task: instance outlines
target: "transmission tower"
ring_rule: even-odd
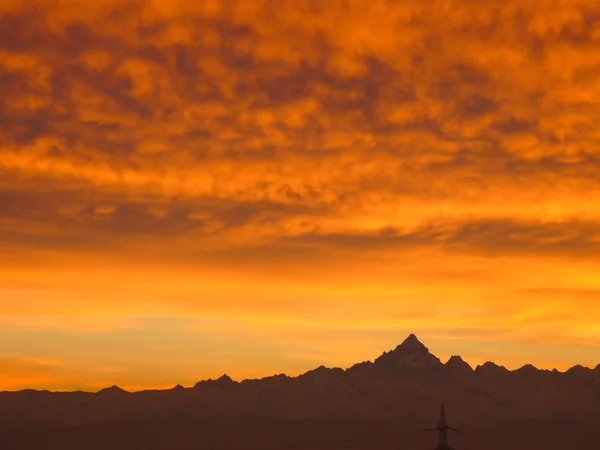
[[[435,428],[426,429],[425,431],[437,431],[439,436],[438,444],[434,450],[454,450],[448,445],[447,438],[447,431],[450,430],[458,432],[460,431],[446,424],[444,407],[444,403],[441,404],[440,420],[438,424]]]

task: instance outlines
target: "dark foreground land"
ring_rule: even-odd
[[[11,429],[3,430],[3,449],[42,450],[72,450],[117,450],[268,449],[328,450],[335,449],[434,449],[437,436],[423,433],[421,429],[409,427],[405,424],[372,423],[351,421],[317,420],[227,421],[218,422],[185,420],[181,421],[154,419],[44,428]],[[565,420],[548,421],[526,421],[506,422],[499,426],[469,428],[468,432],[451,436],[450,443],[456,449],[522,450],[549,449],[583,449],[598,450],[600,443],[597,423]]]
[[[347,370],[319,368],[293,379],[283,375],[238,383],[227,377],[201,382],[192,388],[177,387],[170,390],[129,393],[114,387],[95,393],[53,393],[45,391],[0,392],[0,448],[4,450],[109,450],[266,449],[433,449],[438,436],[423,429],[437,425],[439,402],[445,400],[448,423],[462,431],[450,435],[450,444],[457,450],[546,450],[551,449],[600,450],[600,365],[594,369],[576,367],[566,372],[541,371],[529,365],[513,372],[489,362],[473,370],[457,356],[443,364],[412,336],[394,350],[371,362],[358,364]]]

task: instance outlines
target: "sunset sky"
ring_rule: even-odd
[[[592,368],[600,362],[600,3],[596,0],[545,1],[347,0],[178,1],[0,0],[0,389],[96,390],[115,384],[130,390],[191,384],[226,373],[238,380],[284,372],[292,376],[321,365],[346,367],[373,358],[415,333],[442,361],[457,353],[474,366],[490,359],[513,370],[526,363],[563,370],[578,363]]]

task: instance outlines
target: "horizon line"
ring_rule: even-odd
[[[229,379],[234,383],[239,384],[252,381],[261,381],[269,378],[285,376],[290,379],[296,379],[310,372],[323,368],[330,370],[338,369],[345,373],[353,367],[359,364],[369,363],[373,364],[378,357],[392,352],[411,339],[415,340],[421,345],[444,366],[454,357],[458,357],[470,367],[473,373],[479,368],[490,363],[499,368],[504,368],[508,373],[513,373],[520,370],[525,367],[530,366],[540,372],[545,372],[561,374],[567,374],[570,370],[580,367],[585,370],[595,371],[600,369],[600,362],[594,367],[587,366],[582,364],[576,364],[565,370],[560,370],[556,368],[542,368],[530,363],[526,363],[519,367],[514,369],[510,369],[503,365],[490,360],[484,362],[475,366],[472,365],[459,354],[453,354],[444,362],[434,354],[430,352],[428,347],[423,344],[414,333],[409,333],[411,334],[393,349],[385,351],[377,357],[367,360],[357,362],[348,367],[344,368],[337,366],[330,367],[323,364],[295,375],[289,375],[285,372],[275,373],[258,378],[245,378],[233,377],[225,373],[215,378],[200,379],[190,386],[186,386],[180,383],[166,385],[141,387],[137,386],[125,385],[122,387],[117,384],[102,387],[95,391],[84,389],[76,389],[72,390],[64,389],[59,389],[55,390],[49,389],[25,388],[18,390],[0,390],[0,393],[39,392],[62,393],[85,393],[96,394],[108,390],[117,388],[122,391],[128,393],[134,393],[152,391],[167,391],[179,388],[186,389],[191,389],[204,382],[216,381],[225,377]]]

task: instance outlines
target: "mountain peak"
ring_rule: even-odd
[[[583,366],[579,364],[576,365],[568,369],[565,373],[569,375],[576,376],[581,376],[586,377],[593,373],[592,369]]]
[[[467,365],[469,364],[465,362],[460,355],[451,355],[451,356],[446,363],[447,364],[467,364]]]
[[[457,355],[452,355],[449,359],[445,364],[445,366],[453,371],[458,372],[472,372],[473,368],[465,361],[463,360],[461,356]]]
[[[197,382],[194,387],[196,388],[205,387],[210,385],[223,387],[232,386],[238,384],[237,382],[233,380],[226,374],[225,374],[215,380],[211,379],[205,380]]]
[[[429,352],[428,348],[423,345],[414,334],[410,334],[404,341],[393,350],[389,352],[385,352],[373,362],[376,366],[388,369],[409,368],[420,368],[441,366],[442,364],[440,360]]]
[[[526,364],[521,367],[515,370],[514,372],[518,374],[527,375],[535,375],[541,373],[541,371],[531,364]]]
[[[345,373],[343,369],[337,368],[329,368],[323,365],[322,365],[314,369],[306,372],[298,377],[296,378],[324,379],[322,378],[337,377],[342,375]]]
[[[525,370],[530,371],[534,370],[537,371],[540,369],[537,369],[534,365],[530,364],[526,364],[524,365],[518,369],[516,370]]]
[[[401,344],[397,346],[395,350],[387,353],[388,354],[397,352],[408,353],[429,354],[429,350],[423,343],[419,341],[415,334],[410,334]]]
[[[101,394],[115,394],[126,393],[126,391],[116,385],[113,385],[113,386],[102,389],[97,393]]]
[[[509,373],[508,369],[501,365],[497,365],[495,362],[488,361],[483,364],[476,367],[475,372],[479,374],[488,375],[501,375]]]
[[[226,374],[224,374],[216,380],[215,379],[214,383],[222,386],[227,386],[237,384],[233,379]]]
[[[414,346],[418,345],[424,347],[424,346],[419,340],[415,334],[411,333],[400,345],[405,345]]]

